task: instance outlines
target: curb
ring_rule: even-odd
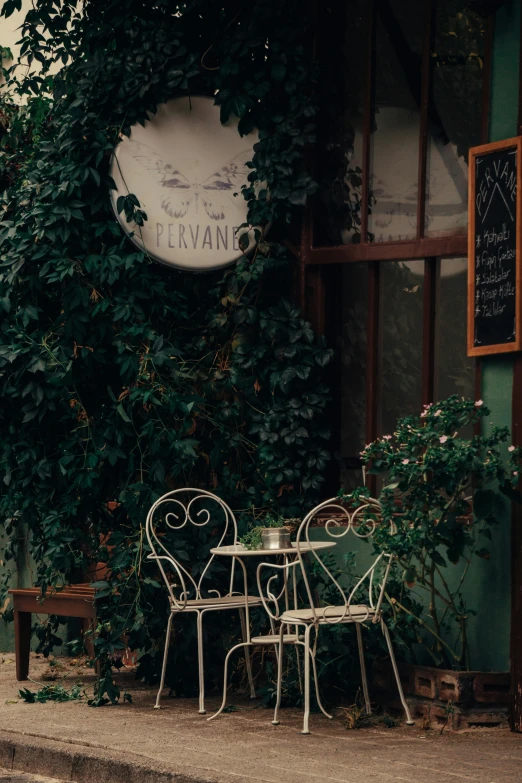
[[[148,761],[129,760],[128,755],[79,745],[0,730],[0,766],[8,770],[45,775],[70,783],[222,783],[224,778],[218,778],[213,775],[194,773],[187,769],[171,770]]]

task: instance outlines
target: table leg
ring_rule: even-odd
[[[24,681],[28,679],[31,635],[31,613],[15,610],[14,615],[15,648],[16,666],[16,677],[17,681]]]
[[[222,713],[226,705],[228,678],[228,665],[231,654],[242,647],[249,648],[249,651],[245,650],[246,655],[251,655],[252,642],[248,641],[247,642],[243,642],[236,645],[229,650],[225,659],[224,670],[224,679],[223,698],[222,703],[217,712],[207,719],[207,721],[212,720]]]

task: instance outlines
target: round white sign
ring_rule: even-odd
[[[210,97],[196,96],[178,98],[159,106],[157,111],[144,126],[137,124],[132,127],[130,137],[124,137],[115,150],[110,172],[118,190],[110,193],[114,210],[122,227],[133,234],[132,241],[157,260],[177,268],[204,271],[226,266],[244,254],[240,248],[238,227],[246,222],[247,205],[240,188],[249,184],[247,178],[250,170],[245,164],[253,158],[253,146],[259,138],[256,131],[242,138],[237,131],[238,120],[232,117],[225,125],[221,125],[219,108]],[[126,221],[124,212],[117,214],[117,197],[135,194],[148,218],[142,227]],[[254,245],[254,231],[250,230],[250,244],[247,253]]]

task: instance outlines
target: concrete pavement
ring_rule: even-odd
[[[61,783],[63,782],[56,779],[28,773],[15,772],[0,768],[0,783]]]
[[[134,703],[93,709],[81,702],[27,704],[17,698],[19,684],[15,682],[13,655],[0,656],[0,766],[9,770],[22,770],[78,783],[213,783],[251,782],[268,783],[427,783],[522,783],[522,736],[498,729],[487,731],[478,729],[464,733],[442,735],[423,730],[421,725],[387,729],[382,726],[348,731],[340,717],[331,722],[321,715],[311,715],[311,736],[300,735],[302,713],[298,710],[283,710],[281,726],[271,726],[271,712],[231,694],[230,701],[239,708],[209,723],[197,713],[197,700],[165,699],[165,709],[153,711],[154,691],[135,682],[130,673],[121,675],[124,687],[133,694]],[[31,660],[32,676],[41,677],[44,662]],[[92,681],[92,674],[82,675],[85,685]],[[212,698],[207,706],[216,707],[218,698]]]
[[[11,772],[7,769],[0,769],[0,783],[63,783],[55,778],[46,778],[41,775],[32,775],[31,773],[21,772]]]

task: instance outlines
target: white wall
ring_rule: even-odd
[[[32,8],[32,4],[31,0],[22,0],[22,9],[13,13],[9,18],[0,17],[0,47],[9,48],[13,55],[13,60],[3,60],[3,68],[8,67],[17,62],[20,52],[20,46],[17,42],[21,39],[21,28],[27,12]],[[34,71],[39,71],[39,64],[35,61],[32,67]],[[57,64],[51,68],[51,73],[58,71],[60,66]],[[0,86],[5,80],[2,73],[0,73]],[[19,66],[27,68],[27,64],[22,64]],[[0,0],[0,7],[3,1]]]
[[[14,13],[8,18],[0,17],[0,46],[11,49],[15,60],[18,58],[20,48],[16,42],[21,38],[21,32],[20,27],[28,10],[32,7],[30,0],[23,0],[22,5],[22,10]],[[8,65],[12,63],[3,63]]]

